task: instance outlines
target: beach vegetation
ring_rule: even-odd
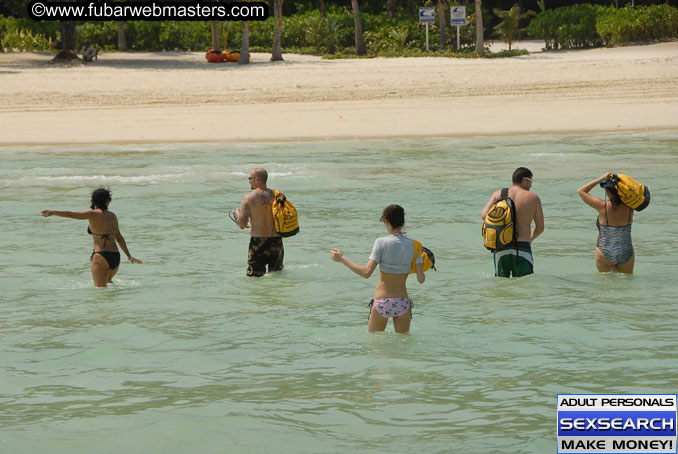
[[[497,5],[489,0],[467,2],[467,26],[460,28],[460,52],[450,52],[446,49],[456,49],[456,35],[445,19],[429,25],[429,33],[433,36],[445,36],[444,40],[433,39],[430,43],[431,53],[426,53],[425,27],[420,24],[414,8],[424,4],[440,7],[440,0],[390,1],[356,0],[357,9],[353,9],[353,0],[334,2],[311,0],[288,2],[273,0],[281,7],[275,9],[288,15],[275,14],[263,21],[215,23],[209,22],[176,21],[78,22],[75,27],[75,49],[80,48],[85,40],[89,40],[98,48],[105,51],[122,50],[124,41],[129,51],[206,51],[217,42],[222,50],[242,50],[245,26],[252,51],[272,53],[273,59],[284,52],[301,52],[335,58],[347,58],[352,54],[372,57],[429,55],[452,56],[483,55],[488,49],[485,40],[498,36],[504,39],[512,50],[515,39],[521,36],[520,24],[525,20],[525,12],[514,6],[511,10],[483,9],[483,5]],[[537,5],[540,11],[531,20],[526,29],[528,35],[543,38],[546,49],[565,49],[673,39],[678,39],[678,8],[664,4],[625,6],[618,9],[613,6],[574,4],[566,7],[546,9],[546,2],[542,0]],[[59,21],[35,21],[25,18],[0,16],[0,43],[5,51],[48,51],[61,36]],[[12,0],[19,12],[23,0]],[[363,32],[356,34],[357,17]],[[365,45],[365,52],[361,52],[359,34]],[[443,2],[446,9],[450,2]]]
[[[37,52],[50,50],[59,35],[59,23],[56,21],[42,21],[38,22],[25,18],[6,17],[0,16],[0,49],[7,52],[22,51],[35,51]]]
[[[596,31],[596,16],[598,8],[589,4],[579,4],[566,7],[545,10],[538,13],[531,21],[527,28],[529,35],[544,38],[546,50],[564,48],[593,47],[602,43]]]
[[[511,9],[506,11],[498,9],[494,9],[494,13],[501,19],[500,23],[496,25],[495,30],[504,40],[508,45],[508,49],[511,50],[513,41],[515,40],[520,30],[520,21],[536,14],[532,11],[523,12],[521,8],[517,3]]]
[[[579,48],[605,45],[609,46],[635,42],[647,42],[674,39],[678,38],[678,8],[664,4],[632,7],[628,5],[618,9],[613,6],[606,6],[586,4],[577,4],[566,7],[543,10],[533,18],[527,28],[528,35],[544,38],[546,50]]]
[[[632,8],[628,6],[618,9],[611,7],[601,7],[598,11],[596,30],[605,45],[609,46],[620,45],[630,42],[639,42],[660,41],[678,38],[678,8],[672,7],[666,4],[661,5],[639,6]]]
[[[2,39],[0,42],[0,48],[7,52],[18,51],[49,51],[53,46],[53,42],[50,38],[38,33],[34,33],[29,30],[18,28],[13,28],[10,30],[2,33]]]

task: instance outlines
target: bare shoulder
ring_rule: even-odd
[[[261,190],[254,190],[246,196],[246,202],[252,206],[256,206],[270,203],[273,198],[273,193],[269,190],[265,191]]]
[[[533,203],[541,204],[541,202],[540,198],[537,194],[532,192],[528,192],[528,196],[529,198],[528,200],[535,202]]]

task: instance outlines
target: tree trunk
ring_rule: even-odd
[[[410,15],[415,16],[416,14],[414,0],[408,0],[408,10]]]
[[[77,55],[75,51],[75,21],[59,21],[60,33],[61,37],[60,42],[60,47],[61,49],[51,61],[53,63],[69,64],[82,63],[82,60]]]
[[[281,39],[282,17],[282,8],[283,0],[275,0],[274,7],[274,11],[276,19],[276,24],[273,41],[271,61],[283,61],[282,51],[281,46]]]
[[[366,46],[364,40],[363,32],[358,4],[358,0],[351,0],[353,10],[354,20],[355,35],[355,39],[356,55],[367,55]]]
[[[125,22],[123,21],[119,21],[118,24],[118,50],[124,52],[128,50],[127,46],[125,30],[124,26]]]
[[[59,21],[61,37],[61,50],[75,50],[75,21]]]
[[[397,5],[396,0],[388,0],[387,3],[387,7],[388,17],[392,20],[395,16],[397,8]]]
[[[218,52],[222,51],[220,40],[220,21],[211,21],[212,48],[213,49]]]
[[[447,38],[446,37],[446,25],[447,25],[445,13],[445,0],[438,0],[438,14],[439,18],[440,40],[439,49],[442,51],[446,49]]]
[[[242,65],[249,64],[250,60],[249,41],[249,21],[244,21],[243,24],[242,41],[240,54],[238,64]]]
[[[482,0],[475,0],[476,29],[476,51],[479,55],[483,56],[485,51],[484,46],[483,28],[482,5]]]
[[[319,11],[322,16],[322,17],[326,17],[325,2],[325,0],[316,0],[316,3]]]

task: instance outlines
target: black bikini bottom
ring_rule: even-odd
[[[91,254],[90,261],[91,261],[95,253],[101,255],[105,259],[109,266],[109,269],[113,270],[118,268],[120,261],[121,257],[119,252],[109,251],[93,251],[92,256]]]

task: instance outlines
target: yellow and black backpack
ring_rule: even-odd
[[[283,194],[277,190],[273,189],[272,191],[275,197],[272,207],[272,211],[275,225],[275,229],[278,234],[283,237],[289,237],[299,233],[299,227],[297,210],[290,200]]]
[[[601,187],[606,188],[615,189],[623,203],[633,209],[640,212],[648,206],[651,198],[649,188],[625,174],[617,174],[609,173],[607,180],[600,183]]]
[[[414,244],[414,249],[415,251],[410,272],[409,274],[416,273],[416,261],[417,257],[421,254],[423,255],[423,271],[425,272],[431,269],[437,271],[435,264],[435,257],[432,251],[427,248],[423,246],[421,242],[414,240],[412,240]]]
[[[508,197],[508,188],[502,188],[500,197],[493,203],[488,212],[482,225],[482,235],[484,239],[484,244],[487,249],[491,251],[499,251],[514,246],[517,239],[517,232],[515,226],[516,212],[515,205],[512,199]]]

